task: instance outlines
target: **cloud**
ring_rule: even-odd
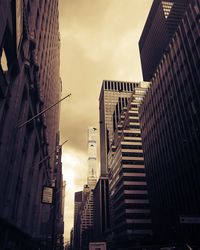
[[[66,146],[65,147],[63,151],[64,151],[62,155],[63,173],[63,177],[66,181],[65,202],[65,218],[67,218],[67,220],[65,220],[65,235],[70,235],[70,231],[73,226],[74,201],[74,193],[83,189],[83,185],[86,183],[87,163],[87,156],[84,154],[80,152],[74,151]]]
[[[63,96],[69,93],[73,93],[71,97],[61,103],[61,117],[60,121],[61,141],[69,139],[63,150],[63,167],[64,179],[70,176],[74,183],[68,183],[67,187],[65,221],[66,226],[65,239],[69,239],[69,235],[73,214],[73,204],[74,190],[82,190],[83,185],[86,180],[87,170],[87,130],[88,126],[94,126],[98,128],[99,105],[98,100],[101,88],[101,84],[104,79],[134,81],[138,81],[142,80],[138,46],[138,41],[144,25],[152,0],[60,0],[60,22],[61,44],[61,74],[63,89]]]

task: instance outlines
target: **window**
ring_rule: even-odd
[[[21,38],[23,31],[23,12],[22,8],[23,8],[22,0],[18,0],[17,2],[16,0],[16,49],[18,50],[20,44]]]
[[[162,4],[165,18],[167,19],[170,13],[173,6],[173,3],[171,2],[166,1],[162,1]]]
[[[113,89],[117,90],[117,84],[118,83],[114,82],[115,88]]]
[[[111,89],[110,85],[110,81],[108,81],[108,89],[110,90]]]
[[[105,80],[105,88],[107,91],[107,82]]]
[[[4,49],[3,50],[1,58],[1,64],[3,71],[7,71],[8,70],[7,61],[7,60]]]

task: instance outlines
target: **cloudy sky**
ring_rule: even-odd
[[[67,182],[66,190],[65,213],[65,240],[69,240],[69,234],[70,230],[73,225],[73,210],[74,192],[82,190],[84,183],[86,183],[87,167],[87,129],[90,125],[98,127],[98,100],[102,81],[105,79],[128,81],[141,81],[142,77],[139,57],[138,42],[152,2],[152,0],[60,0],[60,22],[61,44],[61,74],[63,90],[62,91],[63,96],[72,93],[72,96],[63,102],[61,106],[61,119],[60,123],[61,135],[61,141],[69,139],[68,143],[63,148],[63,170],[64,178]]]

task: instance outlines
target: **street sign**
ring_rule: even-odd
[[[181,224],[200,224],[200,216],[180,216],[180,218],[179,219]]]
[[[42,203],[48,204],[52,204],[53,200],[53,188],[48,186],[44,186],[43,188],[42,197]]]

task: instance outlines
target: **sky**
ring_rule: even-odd
[[[87,172],[87,130],[90,125],[99,128],[99,103],[98,103],[102,80],[135,81],[133,82],[142,81],[138,42],[153,0],[60,0],[59,7],[60,28],[61,42],[61,52],[60,71],[62,82],[62,96],[72,93],[71,97],[63,101],[61,105],[60,125],[61,137],[61,141],[69,140],[63,147],[62,161],[63,165],[63,175],[66,182],[65,213],[65,241],[69,240],[70,235],[70,231],[73,226],[74,192],[83,190],[83,186],[86,182]],[[97,163],[97,172],[99,172],[99,163]]]

